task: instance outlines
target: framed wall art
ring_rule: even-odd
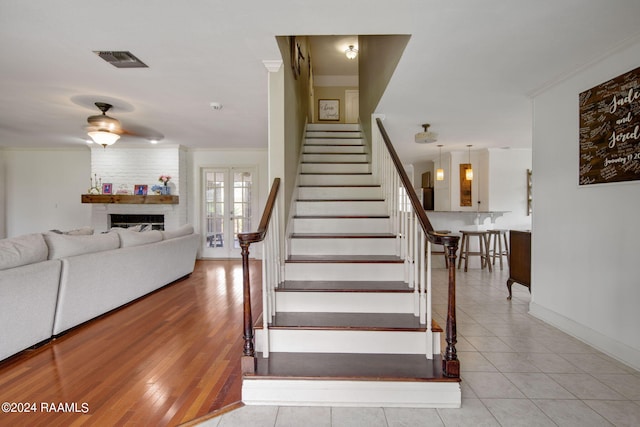
[[[318,119],[324,121],[340,121],[340,100],[336,99],[318,99]]]
[[[640,67],[598,85],[579,94],[580,127],[579,132],[579,185],[585,185],[640,180]]]

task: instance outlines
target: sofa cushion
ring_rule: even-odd
[[[43,261],[47,260],[48,249],[42,234],[37,234],[30,234],[7,239],[0,240],[0,270],[7,269]]]
[[[161,231],[164,240],[172,239],[175,238],[191,234],[193,234],[194,230],[193,226],[189,224],[186,224],[176,229],[168,231]]]
[[[84,254],[116,249],[120,247],[120,240],[116,234],[108,233],[92,235],[62,235],[54,233],[46,233],[44,237],[49,249],[49,259],[59,259]]]
[[[122,229],[115,232],[120,236],[121,247],[130,247],[144,245],[153,243],[158,242],[162,240],[162,234],[157,230],[144,231],[140,232],[135,231],[131,231],[127,229]]]

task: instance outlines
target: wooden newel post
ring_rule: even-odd
[[[456,320],[456,288],[455,284],[456,254],[458,247],[459,236],[451,236],[445,243],[445,250],[447,251],[449,263],[448,273],[448,307],[446,327],[446,339],[447,345],[443,359],[443,374],[448,377],[460,378],[460,364],[457,358],[457,352],[455,346],[457,341]]]
[[[240,242],[241,249],[243,272],[243,311],[244,315],[243,322],[243,336],[244,342],[243,351],[243,355],[241,359],[241,366],[242,374],[255,374],[257,361],[255,356],[253,324],[252,316],[250,284],[249,263],[249,248],[250,242]]]

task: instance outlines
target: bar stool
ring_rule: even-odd
[[[478,231],[460,230],[462,237],[460,247],[460,253],[458,265],[458,269],[460,269],[463,258],[465,261],[464,271],[467,272],[468,266],[468,260],[469,256],[480,256],[481,268],[484,269],[485,265],[488,266],[489,271],[492,272],[492,267],[489,261],[488,240],[488,231]],[[470,237],[478,237],[479,251],[469,251],[469,245]]]
[[[489,251],[489,255],[493,266],[497,257],[500,261],[500,270],[503,270],[503,264],[502,257],[506,257],[507,261],[507,266],[509,266],[509,248],[507,236],[507,230],[503,229],[493,229],[488,231],[488,240],[490,249]]]
[[[434,251],[432,250],[431,254],[433,255],[437,255],[444,254],[445,266],[448,269],[449,265],[448,255],[446,251],[446,247],[442,244],[442,251]],[[449,234],[452,232],[449,230],[435,230],[435,233],[440,234]]]

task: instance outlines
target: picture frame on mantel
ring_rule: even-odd
[[[340,121],[340,99],[318,99],[318,119],[321,121]]]
[[[135,185],[134,188],[134,195],[147,195],[148,190],[148,186],[146,185]]]
[[[110,183],[103,183],[102,186],[102,194],[106,194],[108,195],[112,194],[112,184]]]

